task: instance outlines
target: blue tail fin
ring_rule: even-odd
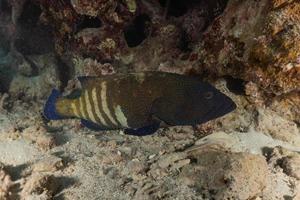
[[[58,114],[57,115],[55,104],[57,100],[61,95],[59,91],[55,89],[53,89],[49,97],[48,98],[44,108],[44,116],[49,120],[56,120],[63,119],[63,117]]]

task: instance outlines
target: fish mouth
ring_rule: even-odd
[[[226,106],[224,110],[224,114],[230,113],[231,112],[237,108],[237,105],[231,100],[229,101],[231,101],[228,106]]]
[[[231,112],[237,108],[236,104],[230,99],[227,102],[215,108],[208,111],[205,117],[205,118],[202,123],[208,122],[209,121],[223,116]]]
[[[236,104],[230,99],[228,99],[230,100],[225,103],[226,106],[224,106],[224,104],[221,106],[220,107],[218,110],[219,110],[219,114],[218,118],[219,117],[223,116],[231,112],[237,108]]]

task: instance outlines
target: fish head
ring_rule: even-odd
[[[223,93],[221,92],[211,85],[207,83],[202,82],[199,84],[191,90],[190,89],[190,94],[187,94],[185,105],[189,108],[184,110],[187,112],[186,119],[190,121],[190,124],[200,124],[217,118],[223,116],[231,111],[235,110],[236,106],[232,99],[231,99]]]

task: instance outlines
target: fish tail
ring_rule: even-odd
[[[61,97],[61,93],[56,89],[53,89],[49,97],[48,98],[44,107],[44,116],[49,120],[56,120],[63,119],[63,117],[58,114],[56,110],[56,104],[57,100]]]

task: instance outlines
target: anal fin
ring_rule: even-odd
[[[160,123],[158,122],[156,122],[152,124],[147,126],[135,129],[126,129],[124,130],[125,134],[129,135],[140,136],[144,136],[153,134],[159,129],[160,125]]]
[[[87,128],[88,128],[95,131],[102,131],[107,129],[103,127],[102,127],[99,125],[95,123],[88,120],[82,119],[81,120],[81,124]]]

